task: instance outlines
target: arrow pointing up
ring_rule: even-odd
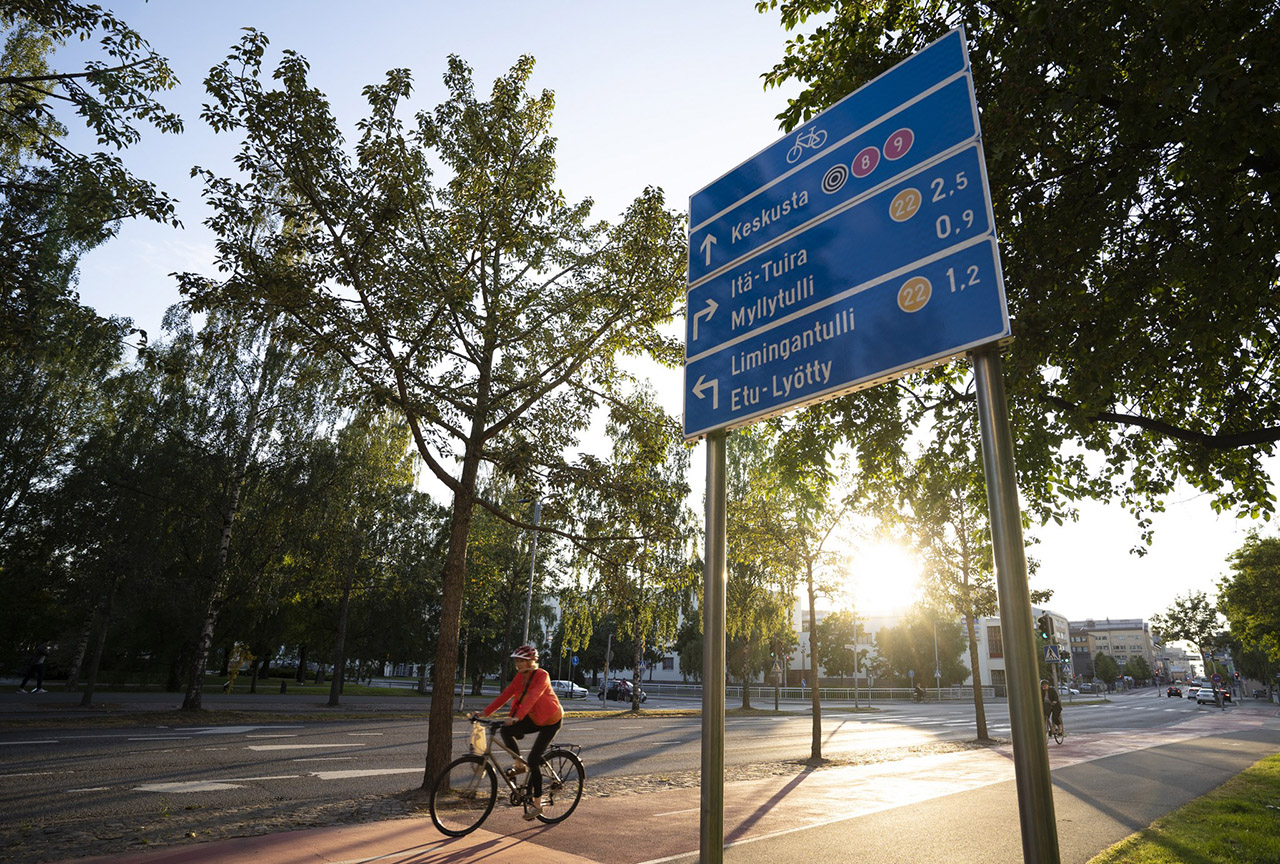
[[[707,234],[699,247],[706,257],[706,266],[710,267],[711,259],[711,248],[718,242],[714,235]]]
[[[698,339],[699,328],[698,330],[699,319],[705,317],[709,321],[718,308],[718,304],[712,299],[708,298],[706,307],[698,312],[693,317],[693,327],[692,340],[696,342]]]
[[[718,379],[706,380],[705,375],[700,375],[698,380],[693,388],[694,395],[701,400],[705,398],[704,392],[708,389],[712,390],[712,410],[718,410]]]

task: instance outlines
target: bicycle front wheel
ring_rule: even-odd
[[[552,750],[544,755],[540,768],[542,779],[543,801],[542,813],[536,817],[544,823],[553,824],[563,821],[575,810],[581,798],[585,776],[585,770],[580,759],[569,750]]]
[[[493,809],[497,795],[497,778],[492,766],[479,756],[469,755],[456,759],[448,765],[437,779],[431,790],[429,802],[430,815],[435,826],[446,835],[457,837],[463,836],[478,828]]]

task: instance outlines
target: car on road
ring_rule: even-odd
[[[1191,685],[1184,690],[1184,697],[1190,700],[1195,700],[1197,692],[1201,689],[1198,685]]]
[[[1059,691],[1061,695],[1079,695],[1081,691],[1078,689],[1064,684],[1059,686]]]
[[[563,698],[577,699],[578,698],[585,699],[589,693],[586,688],[566,680],[551,680],[551,686],[558,697]]]
[[[1255,688],[1252,693],[1253,698],[1258,699],[1266,698],[1267,694],[1267,690]]]
[[[1084,682],[1079,685],[1079,690],[1083,693],[1095,693],[1095,685],[1091,682]]]
[[[1176,686],[1169,686],[1166,692],[1167,698],[1178,697],[1182,697],[1182,691],[1180,687]]]
[[[1230,691],[1223,689],[1215,691],[1212,687],[1204,687],[1199,689],[1196,695],[1196,700],[1197,704],[1216,704],[1216,694],[1221,693],[1224,702],[1228,703],[1232,701]]]
[[[600,692],[604,692],[605,700],[614,700],[622,702],[633,702],[632,687],[632,682],[624,679],[614,679],[609,681],[607,692],[602,685]],[[647,694],[641,689],[639,693],[639,702],[647,701]]]

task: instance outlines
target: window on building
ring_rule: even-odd
[[[999,625],[994,625],[987,628],[987,633],[989,652],[989,656],[993,658],[1003,658],[1003,650],[1001,629]]]
[[[663,670],[670,671],[674,669],[674,657],[664,657],[662,661],[662,666]]]

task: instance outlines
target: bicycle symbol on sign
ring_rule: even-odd
[[[826,140],[826,131],[817,129],[811,129],[799,134],[793,146],[789,149],[786,159],[788,164],[794,163],[800,159],[805,149],[811,148],[816,150],[822,147]]]

